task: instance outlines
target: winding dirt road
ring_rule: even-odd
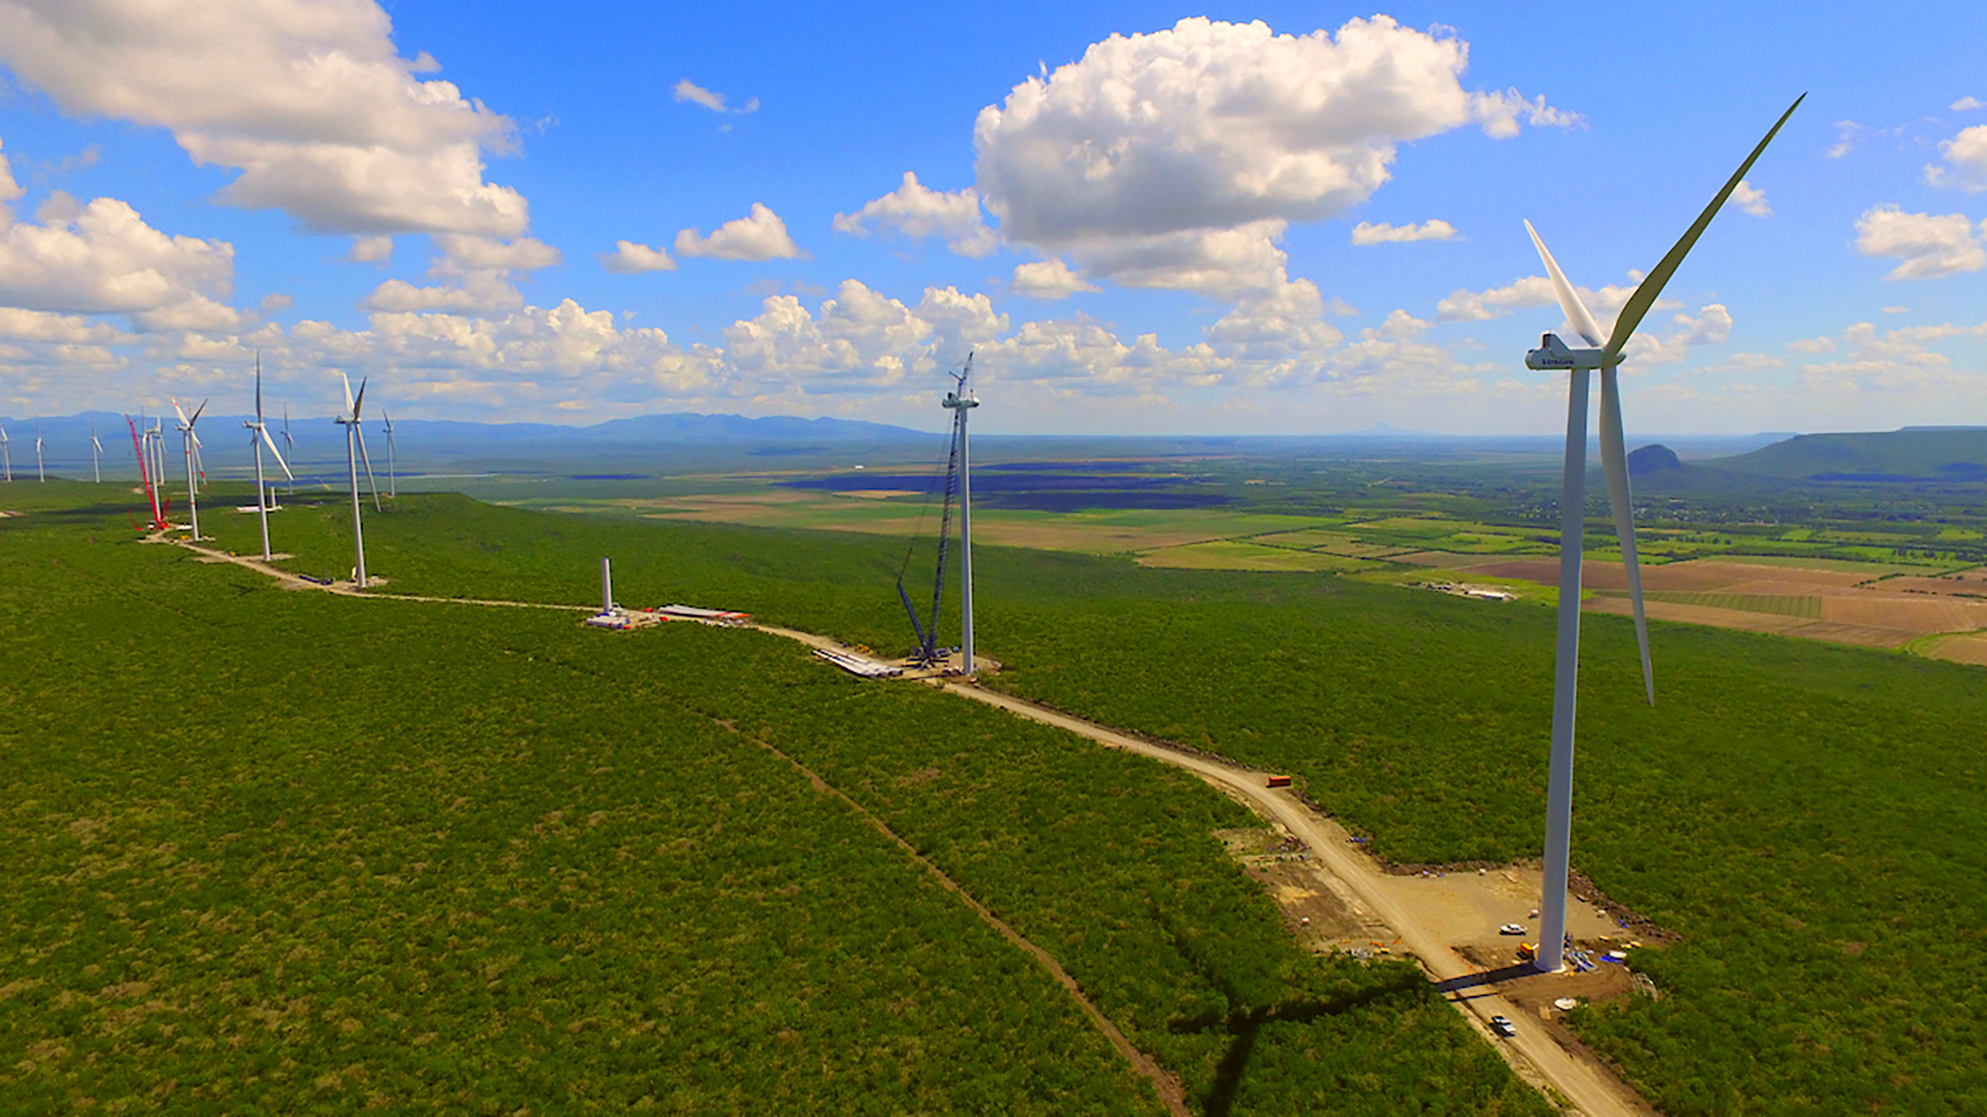
[[[1434,980],[1446,987],[1451,1002],[1499,1047],[1528,1080],[1549,1085],[1573,1111],[1595,1117],[1642,1117],[1654,1111],[1639,1096],[1601,1069],[1576,1058],[1536,1026],[1528,1027],[1517,1006],[1476,982],[1483,970],[1452,950],[1384,886],[1384,875],[1369,858],[1350,849],[1350,834],[1284,789],[1267,788],[1263,774],[1170,748],[956,679],[935,683],[948,692],[1006,710],[1015,715],[1066,730],[1108,746],[1134,752],[1186,769],[1215,785],[1240,795],[1258,812],[1304,841],[1327,870],[1379,919],[1393,929]],[[1517,1036],[1502,1040],[1490,1035],[1489,1017],[1500,1014],[1518,1022]]]
[[[1000,708],[1013,715],[1063,729],[1106,746],[1140,754],[1185,769],[1242,800],[1256,812],[1305,842],[1329,877],[1394,932],[1449,998],[1521,1075],[1572,1111],[1592,1117],[1646,1117],[1655,1110],[1607,1071],[1568,1052],[1538,1026],[1528,1026],[1518,1007],[1488,987],[1481,968],[1457,953],[1422,913],[1415,912],[1372,859],[1352,849],[1349,834],[1286,789],[1268,788],[1263,773],[1175,749],[955,678],[923,680],[954,695]],[[175,540],[209,561],[228,562],[257,571],[290,588],[317,590],[350,597],[590,612],[590,607],[507,601],[363,593],[345,582],[324,586],[255,559]],[[745,626],[816,648],[841,648],[834,639],[793,629],[755,623]],[[1494,1014],[1519,1022],[1516,1036],[1494,1037],[1488,1024]],[[1161,1096],[1176,1113],[1182,1108],[1177,1086],[1160,1085]],[[1122,1053],[1131,1045],[1105,1020],[1106,1032]],[[1133,1065],[1149,1078],[1156,1069],[1134,1051]],[[1048,958],[1053,974],[1061,969]]]

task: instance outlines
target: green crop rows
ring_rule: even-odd
[[[140,1108],[225,1112],[428,1107],[465,1112],[652,1108],[672,1112],[1153,1112],[1158,1104],[1052,982],[900,850],[763,743],[817,772],[1065,966],[1106,1014],[1186,1084],[1195,1112],[1544,1113],[1543,1105],[1410,968],[1307,955],[1288,937],[1272,904],[1209,834],[1247,821],[1224,797],[1170,769],[917,687],[860,684],[773,637],[680,624],[628,635],[580,629],[571,613],[341,598],[276,589],[257,574],[132,541],[122,519],[42,508],[3,523],[0,742],[10,761],[0,854],[13,896],[0,926],[0,1089],[17,1109]],[[784,541],[798,614],[836,591],[799,573],[837,555],[797,536],[659,528],[633,536],[681,590],[780,597],[788,582],[730,557]],[[395,579],[441,581],[488,521],[512,528],[495,545],[555,565],[566,521],[439,499],[400,516],[436,536],[433,553],[394,540],[393,515],[377,518]],[[531,576],[500,561],[478,571],[477,595]]]
[[[1647,600],[1812,619],[1821,619],[1822,598],[1811,595],[1776,595],[1678,591],[1649,591]],[[1617,592],[1611,596],[1624,596]]]

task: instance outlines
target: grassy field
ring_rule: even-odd
[[[1313,956],[1295,946],[1272,903],[1210,835],[1249,817],[1226,798],[1175,771],[915,686],[866,686],[812,660],[795,644],[749,632],[677,624],[629,635],[585,631],[564,613],[342,598],[276,589],[257,574],[132,541],[121,516],[59,511],[51,494],[26,516],[0,522],[0,554],[16,575],[0,586],[1,734],[13,793],[0,811],[1,856],[14,898],[0,924],[0,1089],[19,1107],[252,1111],[429,1106],[470,1111],[656,1108],[672,1112],[1153,1112],[1157,1102],[1044,974],[865,820],[876,818],[1021,933],[1051,951],[1113,1022],[1185,1083],[1197,1113],[1546,1112],[1410,967]],[[404,584],[458,580],[491,594],[618,538],[693,596],[750,590],[798,619],[845,584],[791,591],[850,555],[848,538],[722,533],[689,525],[597,524],[581,539],[555,533],[572,522],[434,496],[370,522]],[[276,521],[311,563],[336,561],[332,512],[290,507]],[[852,811],[771,748],[853,797]],[[746,564],[770,543],[791,567]]]

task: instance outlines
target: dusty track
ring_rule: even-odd
[[[954,694],[1001,708],[1013,714],[1073,732],[1097,742],[1171,763],[1245,799],[1258,813],[1280,825],[1305,842],[1325,868],[1380,920],[1392,928],[1435,981],[1451,989],[1450,1000],[1487,1036],[1489,1017],[1500,1013],[1520,1022],[1516,1038],[1492,1040],[1500,1049],[1519,1056],[1530,1079],[1548,1084],[1578,1112],[1594,1116],[1647,1114],[1653,1111],[1634,1093],[1610,1075],[1568,1053],[1536,1026],[1528,1026],[1516,1005],[1474,982],[1483,970],[1449,948],[1384,881],[1385,875],[1370,859],[1350,849],[1350,834],[1284,789],[1268,789],[1262,774],[1183,752],[968,683],[948,680],[937,685]]]
[[[1394,932],[1456,1006],[1524,1078],[1556,1095],[1571,1111],[1595,1117],[1642,1117],[1655,1112],[1636,1094],[1603,1069],[1571,1054],[1486,983],[1483,969],[1458,953],[1436,928],[1442,923],[1413,901],[1370,858],[1351,849],[1350,834],[1285,789],[1267,788],[1262,773],[1166,746],[957,679],[929,679],[929,685],[1095,741],[1181,767],[1234,796],[1305,843],[1334,882]],[[771,745],[755,742],[786,759],[824,791],[838,797],[933,873],[992,927],[1032,957],[1074,998],[1091,1022],[1140,1075],[1152,1081],[1170,1111],[1187,1114],[1178,1082],[1135,1047],[1088,999],[1055,958],[1025,938],[923,858],[853,800]],[[364,593],[345,583],[323,586],[259,561],[182,541],[178,544],[212,561],[229,562],[262,573],[287,587],[361,598],[591,612],[591,607],[493,600]],[[833,638],[771,625],[746,626],[817,648],[841,648]],[[1499,1013],[1519,1022],[1518,1035],[1507,1040],[1492,1036],[1487,1021]]]

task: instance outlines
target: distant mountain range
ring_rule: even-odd
[[[1800,435],[1739,456],[1706,460],[1700,465],[1725,471],[1813,481],[1879,483],[1939,481],[1973,482],[1987,480],[1987,427],[1907,427],[1896,431]]]

